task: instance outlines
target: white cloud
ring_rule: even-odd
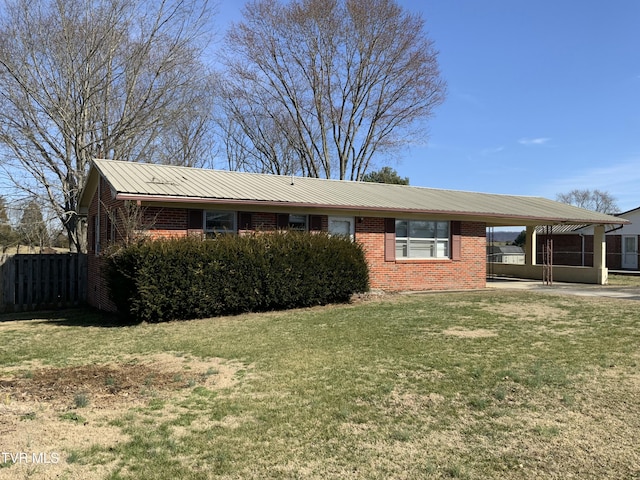
[[[537,138],[523,138],[518,141],[521,144],[527,146],[532,146],[543,145],[550,141],[552,139],[545,137],[541,137]]]
[[[484,149],[480,152],[482,156],[491,156],[491,155],[499,153],[505,150],[505,146],[497,146],[499,147],[487,148]]]

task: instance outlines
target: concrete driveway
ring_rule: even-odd
[[[487,279],[487,288],[503,290],[529,290],[542,293],[546,293],[560,295],[564,294],[582,296],[616,298],[631,300],[640,300],[640,287],[633,287],[583,284],[555,282],[551,285],[546,285],[538,280],[531,280],[498,277]]]

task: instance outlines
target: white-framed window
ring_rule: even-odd
[[[446,221],[416,220],[407,220],[397,219],[395,223],[395,234],[396,258],[412,258],[416,259],[449,258],[450,254],[450,223]]]
[[[207,237],[215,237],[216,235],[223,234],[236,233],[236,212],[230,211],[204,211],[204,231]]]
[[[335,235],[348,236],[353,242],[355,231],[355,221],[354,217],[342,217],[328,216],[328,231],[330,235]]]

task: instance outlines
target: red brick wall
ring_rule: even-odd
[[[87,221],[88,239],[88,303],[97,308],[108,311],[116,311],[115,307],[108,297],[108,291],[102,274],[104,259],[96,250],[96,242],[95,219],[99,219],[99,246],[101,251],[108,247],[111,240],[111,230],[109,226],[114,217],[109,215],[110,211],[122,206],[122,202],[116,200],[112,197],[110,188],[101,178],[98,190],[100,197],[100,201],[97,193],[93,198],[88,211]],[[119,231],[116,226],[115,232]]]
[[[582,245],[583,239],[580,235],[574,234],[552,234],[553,262],[554,265],[579,266],[593,267],[593,235],[584,235],[584,265],[583,264]],[[537,264],[543,264],[543,246],[547,236],[542,234],[537,234]]]
[[[584,265],[583,265],[582,242],[580,235],[572,234],[553,234],[553,265],[583,266],[593,267],[593,262],[594,240],[593,235],[584,235]],[[619,235],[605,235],[606,247],[606,266],[611,270],[617,270],[622,268],[622,237]],[[541,265],[543,261],[542,254],[542,246],[546,235],[537,235],[537,263]]]
[[[388,291],[408,291],[485,288],[486,284],[486,228],[484,223],[470,222],[463,222],[461,226],[461,259],[456,261],[447,259],[429,260],[407,260],[385,261],[384,248],[384,218],[363,218],[361,222],[356,222],[356,240],[364,246],[370,270],[370,288]]]
[[[606,235],[606,264],[609,269],[618,270],[622,268],[622,235]]]
[[[277,214],[268,212],[262,212],[258,213],[252,213],[251,217],[252,221],[252,229],[259,231],[273,231],[277,229]]]
[[[407,260],[385,261],[384,254],[384,218],[365,218],[356,220],[355,237],[364,247],[370,270],[371,288],[389,291],[408,291],[485,288],[486,278],[486,251],[485,224],[476,222],[462,222],[461,227],[461,251],[460,260],[441,259],[433,260]],[[152,227],[148,233],[153,238],[182,236],[203,231],[188,230],[189,209],[184,208],[149,207],[144,210],[144,222]],[[113,304],[109,301],[106,285],[100,274],[103,258],[93,252],[93,244],[89,244],[89,291],[88,300],[91,305],[106,310],[114,310]],[[103,250],[109,243],[106,230],[107,212],[123,206],[122,202],[113,199],[108,188],[102,185],[101,225],[101,242]],[[277,227],[277,215],[273,213],[252,213],[251,226],[254,231],[274,231]],[[96,196],[89,210],[89,241],[92,242],[93,228],[92,219],[98,212]],[[328,227],[328,218],[325,214],[322,218],[322,228],[325,232]],[[122,240],[117,227],[115,241]]]

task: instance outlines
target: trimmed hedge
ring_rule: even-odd
[[[109,255],[105,275],[111,298],[124,317],[139,321],[156,322],[207,317],[256,311],[276,310],[348,301],[352,294],[368,290],[368,269],[362,247],[348,238],[297,232],[287,232],[241,236],[223,235],[211,241],[203,241],[197,238],[149,240],[122,248]]]

